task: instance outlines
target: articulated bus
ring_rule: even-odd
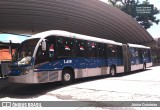
[[[11,64],[10,63],[9,81],[17,83],[45,83],[49,82],[62,81],[63,84],[67,84],[71,83],[74,79],[94,76],[107,75],[115,76],[118,73],[124,73],[137,70],[144,69],[148,67],[152,66],[151,51],[150,47],[140,45],[132,44],[124,44],[120,43],[110,40],[99,38],[83,35],[72,33],[66,31],[56,30],[50,30],[52,31],[47,31],[40,33],[34,35],[23,42],[16,51]]]

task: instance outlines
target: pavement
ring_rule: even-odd
[[[0,101],[9,101],[7,100],[14,101],[31,101],[29,100],[35,101],[92,101],[96,102],[103,101],[160,101],[160,92],[159,94],[160,88],[160,66],[156,66],[154,67],[149,68],[145,71],[139,71],[133,72],[129,74],[120,74],[116,77],[103,76],[99,77],[87,78],[76,80],[76,82],[70,85],[64,86],[59,83],[59,82],[43,84],[32,85],[20,84],[8,83],[7,79],[4,79],[0,80],[1,85],[0,88]],[[115,108],[109,107],[96,107],[97,102],[96,104],[91,102],[92,106],[94,104],[96,105],[95,106],[90,108],[82,107],[70,107],[69,110],[98,110],[150,110],[159,110],[160,108],[158,107],[113,107]],[[57,107],[56,110],[64,110],[64,108]]]

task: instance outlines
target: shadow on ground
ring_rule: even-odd
[[[9,84],[7,84],[2,88],[0,88],[0,98],[10,97],[11,98],[22,99],[35,98],[45,94],[48,92],[56,90],[64,87],[67,87],[61,84],[61,82],[56,82],[41,84],[23,84],[8,83],[7,79],[3,79],[3,81],[2,80],[1,78],[0,83],[2,84],[7,83]],[[78,79],[71,84],[72,85],[78,84],[81,83],[93,81],[107,78],[111,78],[113,77],[109,77],[109,75],[105,76],[101,76],[86,78]],[[131,72],[129,73],[117,74],[116,77],[121,77],[129,75],[136,74],[142,72],[142,70],[140,71]],[[146,70],[144,71],[146,71],[150,70],[148,69]],[[69,86],[71,85],[66,85]],[[2,81],[3,83],[1,83]]]

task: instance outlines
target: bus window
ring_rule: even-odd
[[[57,50],[56,45],[56,36],[47,36],[49,37],[45,38],[46,40],[46,42],[47,46],[46,44],[46,49],[44,52],[42,49],[42,44],[40,44],[36,55],[36,63],[34,64],[43,63],[41,62],[51,61],[55,59],[56,57],[57,52],[56,54]]]
[[[98,43],[98,51],[99,57],[103,57],[101,58],[107,57],[106,46],[106,44],[102,43]]]
[[[152,59],[151,60],[152,55],[151,54],[151,50],[148,49],[147,52],[148,50],[148,59],[150,63]]]
[[[108,57],[115,57],[113,58],[117,57],[117,51],[116,53],[117,49],[116,51],[116,46],[114,45],[108,45]]]
[[[117,46],[117,57],[121,59],[123,59],[123,55],[122,46]]]
[[[57,37],[58,49],[58,56],[61,57],[73,57],[74,55],[75,50],[74,47],[75,49],[74,43],[74,39],[73,38],[61,37]]]
[[[131,58],[138,58],[139,54],[138,56],[139,53],[137,48],[130,47],[132,48],[130,48]]]
[[[49,47],[49,58],[54,58],[54,49],[55,51],[54,47],[55,48],[53,44],[52,43]]]
[[[76,56],[79,57],[85,57],[86,45],[86,41],[85,40],[81,40],[77,39],[76,42]]]
[[[147,58],[149,54],[148,53],[148,49],[144,49],[143,51],[144,59],[146,56]]]
[[[116,46],[117,48],[117,65],[119,66],[123,65],[123,55],[122,46]]]
[[[50,61],[54,60],[57,56],[57,48],[56,43],[57,45],[56,40],[56,36],[50,36],[46,38],[47,40],[47,48],[49,61]]]
[[[138,48],[134,48],[132,47],[130,48],[131,58],[131,64],[133,65],[138,64],[142,62],[142,58],[141,60],[139,55],[141,54],[140,53]]]
[[[42,50],[42,44],[40,44],[38,50],[37,51],[35,63],[36,64],[42,63],[48,61],[48,51],[47,50],[45,51]]]
[[[139,58],[139,53],[137,48],[135,48],[135,58]]]
[[[87,50],[87,56],[90,57],[98,57],[98,53],[97,48],[98,46],[96,42],[89,41],[87,42],[87,46],[88,50],[87,48],[88,52]]]
[[[140,63],[143,63],[143,50],[139,48],[138,51],[138,56]]]

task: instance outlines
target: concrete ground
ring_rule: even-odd
[[[138,71],[127,74],[120,74],[116,76],[118,77],[112,77],[106,76],[90,78],[80,79],[76,80],[73,84],[66,86],[60,85],[62,84],[58,82],[54,83],[41,84],[33,85],[20,84],[8,83],[7,79],[1,79],[0,82],[0,101],[97,101],[95,105],[94,107],[71,107],[66,109],[69,110],[67,109],[76,110],[98,110],[132,110],[145,110],[160,109],[160,108],[156,107],[102,107],[96,107],[96,104],[100,103],[98,101],[160,101],[160,66],[156,66],[154,67],[149,68],[145,71]],[[65,109],[63,108],[57,107],[56,110],[59,109]]]

